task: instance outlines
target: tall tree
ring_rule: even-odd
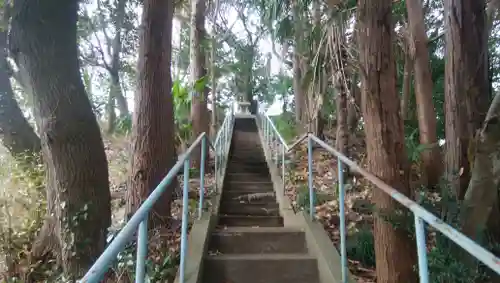
[[[393,27],[391,11],[392,0],[382,0],[378,1],[360,0],[358,4],[359,34],[359,52],[362,75],[362,108],[365,125],[365,129],[369,170],[389,185],[400,190],[402,194],[410,195],[409,176],[409,169],[404,139],[403,123],[399,113],[400,109],[399,98],[396,87],[396,78],[393,42]],[[374,222],[374,228],[377,282],[384,283],[417,282],[417,278],[414,268],[416,261],[416,248],[407,230],[403,228],[398,228],[386,218],[399,212],[403,208],[387,194],[375,188],[372,199],[377,211]]]
[[[207,73],[206,66],[205,50],[207,46],[205,24],[206,0],[191,0],[191,29],[190,58],[191,81],[194,86],[198,82],[203,81],[203,86],[202,90],[197,87],[193,90],[191,102],[192,102],[191,113],[191,117],[193,129],[193,140],[203,132],[209,133],[209,118],[207,105],[208,89],[205,84],[209,81],[206,77]],[[194,152],[192,158],[193,166],[198,167],[200,166],[201,158],[199,149]],[[208,161],[208,158],[204,159]]]
[[[304,72],[304,59],[302,54],[303,52],[304,38],[303,17],[301,11],[300,3],[298,0],[293,6],[294,36],[293,66],[293,85],[294,93],[295,111],[295,115],[296,121],[299,126],[305,127],[306,113],[306,92],[304,89],[302,80],[305,75]],[[306,130],[304,127],[302,130]]]
[[[127,215],[133,213],[149,195],[176,162],[174,117],[173,112],[173,102],[171,93],[172,83],[171,73],[172,49],[172,37],[173,5],[172,1],[156,0],[145,0],[141,21],[142,29],[140,37],[137,90],[135,96],[135,105],[133,121],[132,142],[131,177],[129,181],[127,193]],[[154,206],[152,216],[153,225],[159,225],[169,217],[173,190],[177,184],[174,178],[170,186],[162,196],[161,200]]]
[[[124,41],[123,40],[127,33],[131,33],[131,25],[126,22],[127,15],[126,10],[128,0],[98,0],[94,19],[86,18],[86,23],[93,37],[90,36],[84,37],[88,42],[90,46],[82,50],[81,55],[83,62],[93,66],[103,68],[109,75],[109,93],[107,105],[107,116],[108,127],[107,131],[111,133],[115,130],[116,122],[116,115],[115,110],[117,105],[120,113],[120,118],[123,119],[129,115],[128,104],[121,85],[120,73],[123,63],[122,57]],[[104,44],[99,40],[101,33],[104,38]],[[110,36],[110,27],[112,27],[113,36]],[[89,40],[93,39],[97,44]]]
[[[428,188],[434,187],[438,183],[441,176],[442,168],[442,161],[437,139],[436,118],[436,114],[433,103],[433,84],[429,58],[429,53],[427,43],[428,41],[425,29],[424,14],[422,1],[418,0],[407,0],[406,3],[408,14],[410,41],[410,53],[414,53],[413,60],[415,84],[415,96],[418,115],[420,144],[427,146],[422,153],[422,166]],[[411,61],[406,57],[405,64]]]
[[[489,107],[490,95],[488,73],[488,59],[487,34],[484,0],[444,0],[446,54],[445,77],[445,103],[446,125],[445,129],[446,137],[446,173],[458,199],[463,199],[469,182],[471,167],[468,158],[468,153],[471,143],[471,139],[481,127]]]
[[[33,98],[34,109],[39,120],[43,156],[48,168],[51,193],[56,195],[54,208],[56,223],[56,230],[62,243],[61,257],[65,275],[70,280],[74,280],[82,275],[102,252],[106,242],[107,230],[111,221],[110,200],[107,161],[99,128],[81,79],[77,45],[77,20],[78,0],[59,1],[55,0],[18,0],[13,6],[10,48],[16,63],[25,71]]]

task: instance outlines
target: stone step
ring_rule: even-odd
[[[283,218],[280,216],[259,216],[253,215],[249,216],[237,215],[219,215],[219,226],[228,227],[283,227]]]
[[[303,283],[319,283],[319,274],[316,259],[306,254],[239,254],[237,255],[219,255],[207,256],[204,265],[204,278],[203,283]]]
[[[221,203],[219,213],[221,214],[238,215],[249,216],[247,215],[262,216],[279,216],[279,205],[275,202],[272,203],[270,202],[265,203],[263,202],[247,203],[238,201],[225,201]]]
[[[225,183],[223,192],[244,193],[263,193],[274,192],[273,186],[272,185],[248,183],[246,184],[235,184]]]
[[[267,166],[267,164],[265,158],[265,157],[256,156],[255,154],[253,155],[248,156],[244,156],[230,157],[232,158],[228,161],[231,163],[245,165],[249,165],[260,166],[264,165]]]
[[[269,170],[267,167],[267,166],[258,167],[254,166],[250,167],[246,167],[238,165],[235,165],[229,164],[227,168],[227,174],[238,173],[244,172],[257,173],[262,173],[269,172]]]
[[[236,172],[232,173],[229,173],[225,175],[225,180],[230,181],[245,181],[249,180],[264,181],[270,181],[271,179],[269,172],[259,172],[255,173],[251,172]]]
[[[273,183],[269,180],[256,181],[252,180],[228,180],[224,182],[225,187],[224,188],[228,190],[247,190],[251,191],[260,189],[265,190],[273,189]]]
[[[251,254],[255,253],[259,254],[266,253],[307,253],[306,241],[304,232],[297,229],[268,227],[262,228],[236,227],[215,231],[212,235],[210,243],[211,251],[224,254]]]
[[[221,202],[230,201],[237,201],[245,203],[260,202],[267,202],[276,203],[276,197],[275,192],[271,190],[269,191],[265,191],[263,190],[259,192],[242,190],[234,190],[232,191],[223,191],[222,195]]]

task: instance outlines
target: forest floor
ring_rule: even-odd
[[[370,248],[370,244],[362,242],[371,241],[365,237],[372,237],[371,233],[363,233],[365,231],[371,231],[373,216],[371,212],[371,190],[366,180],[353,177],[346,189],[345,202],[347,229],[348,229],[347,244],[349,269],[359,283],[376,282],[374,266],[367,266],[366,262],[374,263],[374,255]],[[318,147],[313,150],[313,186],[316,191],[316,217],[322,224],[339,251],[340,249],[339,227],[340,222],[338,202],[337,167],[337,159],[324,149]],[[309,201],[307,180],[308,176],[307,145],[304,143],[290,154],[286,177],[286,192],[296,209],[307,209]],[[349,145],[351,157],[363,168],[366,164],[364,138],[361,134]],[[335,132],[327,133],[325,135],[325,142],[330,145],[335,145]],[[365,264],[353,259],[351,255],[355,258],[364,259]],[[364,235],[364,239],[359,238],[360,232]]]
[[[16,164],[8,152],[4,148],[0,148],[0,181],[3,185],[0,191],[0,242],[4,243],[0,245],[0,282],[5,274],[7,250],[13,247],[17,247],[21,249],[16,251],[11,250],[10,253],[29,252],[29,244],[39,228],[45,214],[45,192],[33,183],[44,181],[44,175],[42,171],[37,176],[23,176],[23,172]],[[105,149],[108,160],[111,196],[112,200],[112,223],[111,232],[119,230],[124,224],[126,197],[125,192],[128,175],[129,159],[129,139],[125,137],[108,137],[104,138]],[[172,205],[172,220],[166,228],[156,232],[150,240],[150,244],[154,245],[154,235],[161,235],[163,243],[167,238],[168,256],[173,260],[169,266],[163,266],[170,277],[175,275],[176,264],[180,245],[180,229],[182,206],[181,199],[175,199]],[[199,174],[191,173],[189,194],[190,198],[189,202],[190,220],[196,216],[199,198]],[[205,180],[205,208],[208,209],[211,205],[210,198],[214,192],[213,162],[209,162],[209,166]],[[178,177],[179,187],[183,186],[183,178],[181,174]],[[10,245],[7,238],[12,239]]]

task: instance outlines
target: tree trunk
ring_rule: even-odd
[[[305,126],[306,112],[306,93],[303,87],[302,79],[303,80],[302,68],[301,49],[300,45],[303,38],[303,34],[300,13],[299,9],[296,5],[294,8],[295,33],[294,34],[295,44],[293,54],[293,88],[294,92],[295,114],[296,122],[300,129]]]
[[[199,80],[203,78],[208,82],[205,77],[207,73],[205,66],[205,53],[204,53],[206,42],[205,19],[206,5],[205,0],[191,0],[191,31],[190,54],[191,81],[193,85]],[[199,93],[198,90],[193,90],[192,95],[191,116],[193,131],[192,140],[196,139],[203,132],[208,133],[209,129],[209,120],[207,104],[208,89],[204,85],[204,90]],[[193,153],[191,159],[193,167],[199,169],[201,165],[201,155],[200,146]],[[205,158],[206,162],[206,166],[208,163],[208,158]]]
[[[406,50],[405,55],[404,67],[403,76],[402,95],[401,104],[401,116],[404,122],[409,119],[408,113],[411,97],[411,80],[413,68],[413,62],[412,57],[409,51],[410,50]]]
[[[0,32],[0,118],[0,136],[4,145],[14,157],[19,157],[19,160],[26,161],[25,157],[33,157],[34,154],[38,154],[41,150],[41,142],[39,138],[36,134],[33,128],[28,122],[24,116],[14,96],[10,79],[6,50],[7,46],[7,36],[4,32]]]
[[[356,75],[351,75],[351,78],[349,82],[350,94],[348,101],[348,112],[347,116],[349,133],[353,135],[356,133],[361,115],[360,111],[361,105],[361,93],[360,89],[357,84],[358,80]],[[350,142],[354,139],[349,138]]]
[[[140,40],[138,71],[138,88],[135,95],[135,105],[132,132],[132,142],[131,177],[129,181],[127,193],[127,215],[134,213],[142,203],[162,180],[176,162],[174,117],[173,112],[173,101],[171,93],[172,82],[171,73],[171,66],[173,6],[172,1],[154,0],[145,0],[144,5],[141,24],[143,28],[141,33]],[[172,193],[177,185],[175,177],[153,208],[154,212],[150,213],[153,227],[157,227],[168,221],[171,214]]]
[[[114,15],[114,23],[116,31],[115,35],[112,41],[107,43],[111,45],[112,50],[111,59],[111,63],[107,67],[110,78],[110,90],[108,104],[108,133],[113,133],[116,125],[116,116],[115,109],[117,103],[120,114],[120,118],[122,119],[128,116],[129,112],[127,102],[122,90],[120,82],[120,56],[122,48],[122,41],[123,27],[126,15],[125,10],[127,0],[120,0],[116,2],[117,6]]]
[[[490,99],[488,79],[487,36],[485,14],[485,0],[445,0],[444,8],[446,31],[445,35],[446,45],[445,87],[446,143],[446,171],[447,177],[458,199],[463,199],[470,177],[470,164],[467,157],[467,153],[471,139],[475,136],[485,118]]]
[[[345,86],[341,82],[341,85],[337,87],[336,103],[337,115],[337,121],[336,144],[336,148],[340,153],[347,154],[348,144],[348,135],[347,112],[347,94]]]
[[[35,112],[39,115],[43,157],[54,179],[54,191],[56,195],[55,216],[57,229],[62,243],[62,259],[64,275],[71,280],[81,277],[104,249],[108,228],[111,222],[110,198],[107,163],[99,128],[83,85],[79,68],[76,30],[78,4],[78,0],[59,1],[53,0],[39,1],[19,0],[14,3],[12,18],[11,51],[18,64],[26,71],[29,84],[32,88]]]
[[[110,89],[108,97],[108,101],[106,106],[107,116],[107,122],[108,124],[107,129],[107,133],[110,134],[114,132],[115,132],[116,124],[117,117],[116,116],[115,108],[116,104],[116,100],[114,94],[114,90],[116,86],[114,85],[112,81],[111,82]]]
[[[411,42],[415,49],[414,58],[415,97],[418,115],[420,144],[425,145],[426,149],[421,153],[422,163],[422,167],[426,184],[429,189],[435,187],[438,183],[441,176],[442,168],[442,160],[437,139],[436,118],[433,101],[433,84],[431,71],[430,67],[429,52],[427,44],[428,41],[425,29],[424,14],[421,0],[407,0],[406,2],[408,13],[409,26]]]
[[[212,36],[211,55],[211,63],[210,61],[211,67],[211,82],[212,86],[211,88],[212,100],[211,123],[211,133],[214,138],[217,134],[217,126],[218,128],[217,121],[217,87],[216,66],[216,62],[217,58],[216,57],[217,43],[217,39],[215,35]],[[218,15],[218,9],[219,1],[216,1],[216,6],[215,10]]]
[[[365,121],[365,129],[369,170],[392,187],[397,188],[405,195],[410,195],[409,176],[409,169],[405,147],[403,125],[399,112],[400,108],[399,98],[396,87],[395,61],[393,51],[393,28],[391,16],[392,0],[371,1],[367,0],[360,0],[358,4],[360,62],[365,74],[362,78],[362,108]],[[403,208],[387,194],[378,189],[373,189],[373,201],[378,212],[375,217],[374,228],[377,282],[386,283],[417,282],[417,278],[414,268],[416,264],[416,247],[406,228],[397,228],[384,217],[386,213],[392,216]]]
[[[499,124],[500,110],[500,95],[497,95],[493,101],[481,131],[476,136],[474,140],[474,164],[472,168],[472,176],[463,203],[461,220],[463,233],[473,239],[479,239],[484,231],[491,212],[497,204],[498,194],[498,187],[500,183],[500,128]]]

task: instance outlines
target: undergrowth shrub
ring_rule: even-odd
[[[465,255],[465,251],[445,236],[427,226],[426,230],[428,249],[428,265],[430,278],[430,282],[437,283],[445,283],[454,282],[458,283],[479,282],[483,282],[488,279],[486,272],[487,268],[471,257],[472,256]],[[347,244],[347,254],[350,259],[358,261],[365,266],[370,267],[375,267],[374,237],[372,229],[361,229],[349,236]],[[424,207],[436,215],[441,215],[444,213],[447,217],[450,225],[454,226],[458,220],[456,212],[459,211],[458,205],[453,198],[445,196],[438,198],[429,194],[421,193],[418,202]],[[415,229],[412,221],[413,217],[411,213],[402,213],[398,212],[396,216],[386,218],[387,215],[380,215],[396,229],[406,229],[410,234],[411,239],[415,241]],[[488,244],[479,243],[484,246],[488,246]],[[415,266],[416,271],[419,266]]]
[[[281,115],[277,116],[271,117],[278,131],[286,142],[290,142],[294,139],[296,138],[297,134],[296,126],[295,125],[295,121],[286,115]]]
[[[309,213],[310,208],[310,195],[309,191],[308,184],[301,184],[298,188],[297,192],[297,196],[296,203],[297,207]],[[321,205],[325,203],[333,198],[337,199],[336,198],[335,194],[331,195],[323,193],[319,193],[314,190],[313,191],[313,202],[315,206]],[[335,192],[336,188],[331,189]]]
[[[373,233],[370,229],[366,228],[362,228],[357,230],[349,235],[347,238],[346,248],[348,256],[351,260],[359,261],[363,266],[368,267],[375,267],[375,261],[374,238]]]
[[[0,282],[4,281],[9,282],[24,282],[23,278],[35,270],[38,263],[29,263],[29,254],[33,240],[38,233],[43,223],[46,208],[45,193],[45,176],[44,169],[39,156],[31,156],[19,157],[16,161],[7,154],[3,154],[0,158],[0,179],[2,183],[0,190]],[[23,162],[28,159],[30,162]]]

